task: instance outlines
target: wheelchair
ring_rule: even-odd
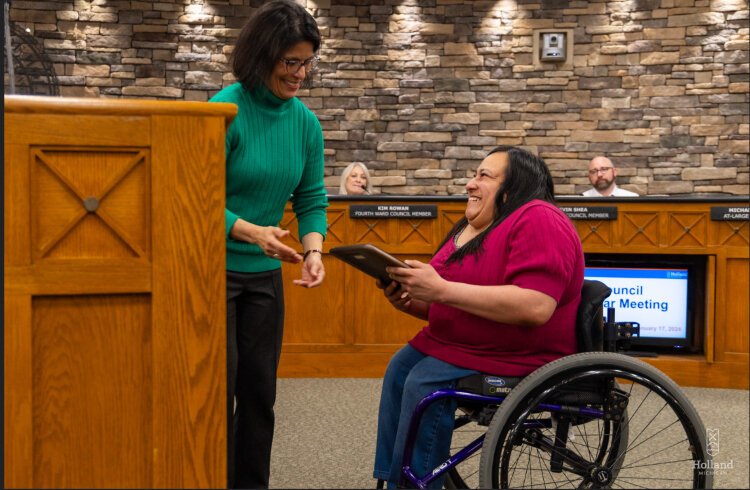
[[[639,333],[637,324],[615,321],[613,308],[609,308],[605,325],[602,304],[612,292],[602,282],[585,280],[578,311],[576,332],[579,352],[544,365],[525,377],[515,378],[479,374],[460,379],[454,390],[439,390],[425,397],[417,406],[411,420],[405,447],[400,487],[424,488],[445,473],[444,488],[712,488],[712,464],[703,424],[693,405],[676,384],[659,370],[639,360],[617,352],[617,348]],[[416,475],[409,466],[421,415],[431,403],[446,398],[458,400],[450,458],[426,475]]]

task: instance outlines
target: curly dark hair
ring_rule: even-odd
[[[321,42],[320,32],[314,19],[305,8],[291,0],[272,0],[255,10],[239,34],[231,57],[233,73],[238,81],[248,90],[252,90],[268,80],[276,64],[288,49],[300,42],[307,41],[311,43],[316,54],[319,49]],[[306,77],[305,84],[309,84],[310,77]]]
[[[521,148],[503,145],[492,149],[487,156],[494,153],[503,152],[508,154],[508,163],[504,181],[499,188],[495,197],[494,206],[494,218],[489,227],[453,253],[446,262],[449,263],[461,260],[468,255],[474,255],[480,253],[484,241],[488,234],[514,212],[525,204],[536,199],[542,200],[554,204],[554,182],[547,166],[543,159]],[[469,222],[464,215],[453,227],[439,246],[438,250],[449,240],[454,238]]]

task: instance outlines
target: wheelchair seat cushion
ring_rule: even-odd
[[[498,376],[480,373],[462,378],[457,382],[456,389],[462,391],[490,396],[503,395],[507,395],[524,377],[516,377]]]

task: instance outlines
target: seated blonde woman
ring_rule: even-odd
[[[339,192],[340,195],[357,195],[372,194],[372,189],[370,175],[368,170],[364,163],[358,162],[353,162],[344,169],[341,178]]]

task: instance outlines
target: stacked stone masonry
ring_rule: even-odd
[[[557,194],[577,194],[588,188],[587,163],[593,156],[607,154],[619,168],[618,184],[642,195],[747,195],[750,120],[748,0],[638,0],[614,1],[514,0],[300,0],[318,20],[324,39],[320,52],[322,60],[311,86],[300,97],[320,119],[326,139],[326,186],[336,188],[342,169],[352,161],[364,161],[371,170],[376,193],[419,195],[462,194],[473,169],[489,148],[502,144],[520,145],[543,156],[554,174]],[[204,101],[234,81],[228,61],[236,36],[248,16],[262,0],[173,0],[151,1],[105,0],[12,0],[10,18],[37,39],[54,65],[62,96],[149,98]],[[542,29],[573,30],[573,60],[533,64],[534,31]]]

